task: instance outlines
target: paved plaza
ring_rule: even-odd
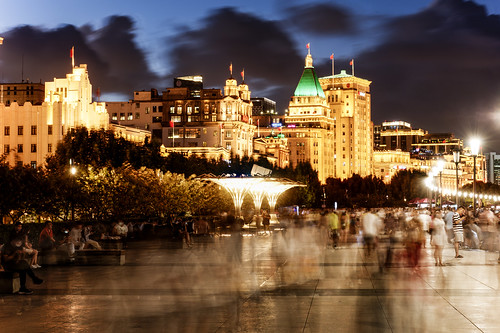
[[[406,266],[403,251],[395,252],[395,264],[380,272],[377,252],[367,257],[357,243],[339,249],[325,248],[316,230],[305,228],[285,232],[275,231],[272,235],[238,234],[215,237],[211,243],[195,243],[192,248],[175,249],[165,240],[144,240],[130,243],[124,266],[55,266],[43,268],[37,272],[46,282],[40,286],[34,286],[34,295],[0,295],[0,329],[1,333],[20,332],[385,332],[500,332],[500,269],[494,257],[482,251],[462,251],[464,259],[454,259],[452,248],[446,248],[444,254],[446,266],[435,268],[429,247],[423,250],[422,264],[417,271]]]

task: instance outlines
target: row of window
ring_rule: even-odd
[[[5,144],[4,147],[4,152],[5,154],[9,154],[11,150],[11,148],[9,144]],[[18,144],[17,147],[17,153],[22,153],[24,152],[24,148],[23,144]],[[37,144],[31,144],[31,151],[32,153],[36,153],[37,151]],[[48,145],[48,153],[52,153],[52,145],[50,142]]]
[[[17,129],[17,135],[20,136],[24,135],[24,126],[18,126]],[[10,130],[10,126],[5,126],[4,129],[4,135],[6,136],[10,136],[11,131]],[[31,135],[37,135],[37,127],[36,125],[32,125],[31,128]],[[48,125],[48,135],[52,135],[53,133],[53,129],[52,125]]]

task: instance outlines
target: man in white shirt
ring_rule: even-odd
[[[363,215],[361,220],[362,224],[363,236],[366,248],[367,254],[369,257],[372,250],[375,250],[377,243],[377,238],[379,233],[383,226],[383,222],[379,216],[369,211]]]

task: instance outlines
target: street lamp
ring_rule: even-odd
[[[74,197],[75,183],[74,178],[76,174],[77,170],[76,166],[73,165],[73,161],[74,160],[70,159],[70,168],[72,191],[73,193],[71,195],[72,200],[71,201],[71,217],[73,223],[74,221]]]
[[[442,208],[442,174],[444,167],[445,162],[443,159],[439,159],[437,162],[437,170],[439,173],[439,186],[440,202],[439,206],[441,210]]]
[[[473,158],[473,211],[474,217],[476,214],[476,159],[479,153],[480,146],[481,142],[480,139],[476,138],[472,138],[470,141],[471,154]]]
[[[461,157],[461,153],[459,149],[455,149],[454,151],[453,149],[453,158],[456,168],[456,204],[458,210],[459,202],[458,194],[459,188],[458,167]]]

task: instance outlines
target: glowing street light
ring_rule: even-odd
[[[455,149],[454,151],[453,149],[453,158],[456,168],[456,205],[458,210],[459,202],[459,194],[458,196],[459,190],[459,185],[458,170],[458,166],[460,162],[461,158],[461,153],[459,149]]]
[[[476,214],[476,164],[476,159],[479,153],[480,146],[482,141],[478,138],[472,138],[470,141],[471,154],[473,157],[473,211],[474,217]]]

